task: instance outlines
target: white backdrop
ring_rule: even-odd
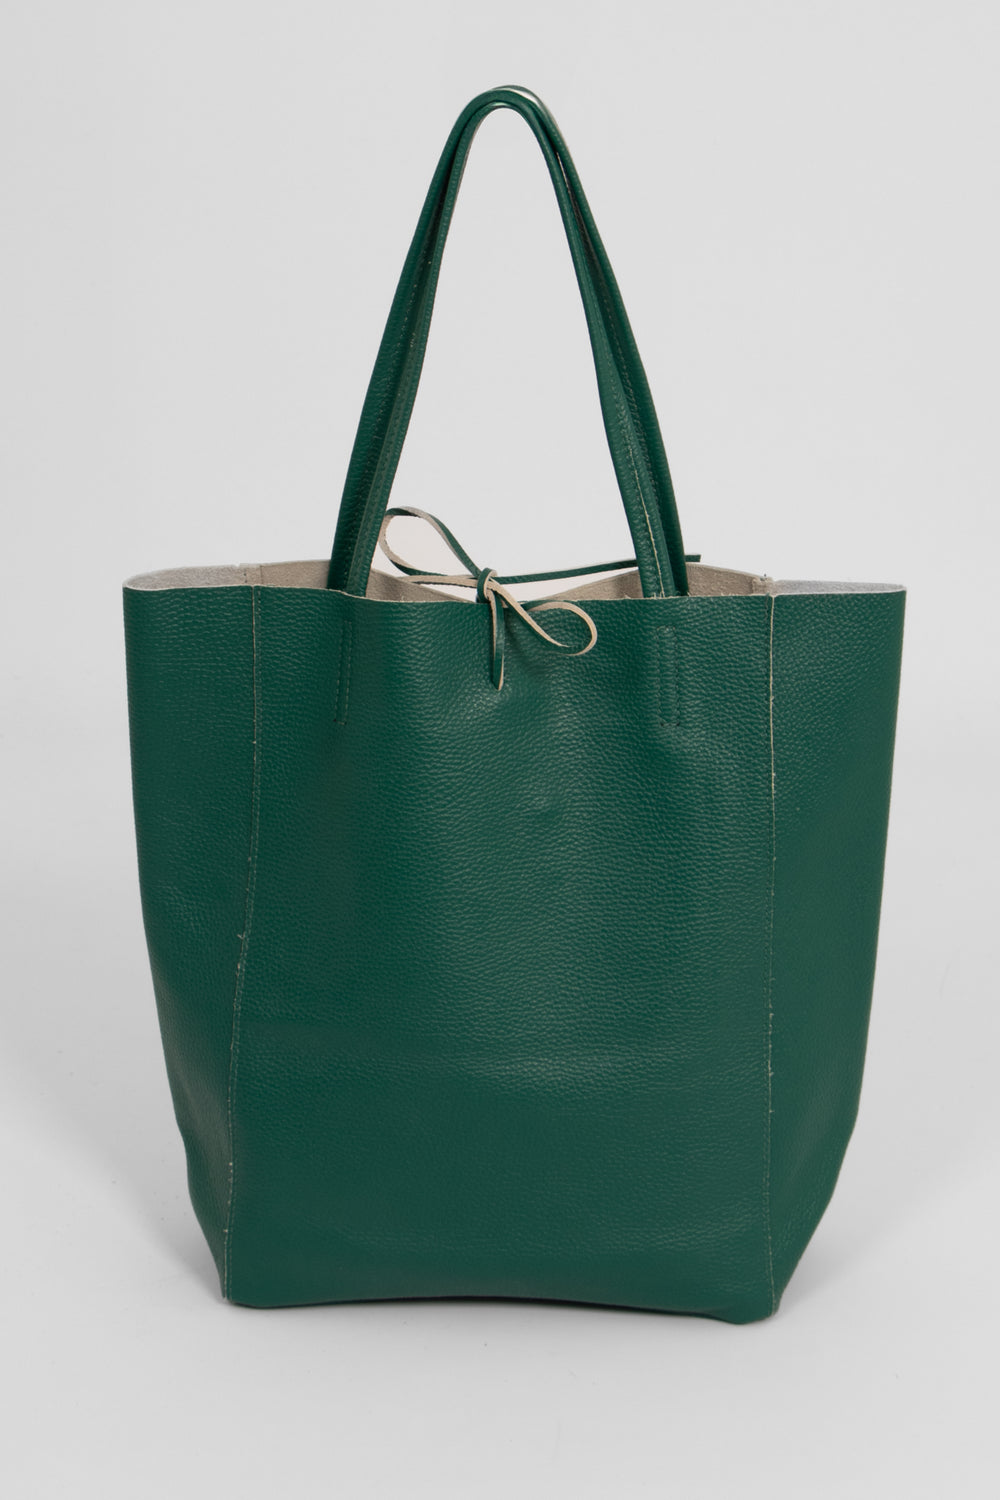
[[[6,1418],[0,1473],[12,1497],[429,1496],[935,1497],[992,1495],[986,1436],[995,1414],[997,1127],[996,631],[1000,11],[972,0],[787,0],[337,4],[337,0],[7,0],[0,28],[3,585],[3,1004],[0,1036]],[[618,275],[660,412],[689,547],[710,561],[780,576],[892,580],[910,588],[878,978],[861,1116],[835,1198],[774,1320],[747,1328],[636,1313],[511,1303],[390,1304],[259,1314],[224,1306],[191,1212],[163,1070],[139,911],[131,817],[119,584],[156,566],[325,556],[367,378],[418,209],[449,127],[470,96],[502,82],[540,92],[565,131]],[[598,411],[582,311],[545,169],[524,123],[501,114],[479,132],[456,213],[420,397],[393,497],[440,513],[475,555],[505,571],[583,563],[630,550]]]

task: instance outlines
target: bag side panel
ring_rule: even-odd
[[[231,1158],[228,1094],[236,977],[245,922],[250,837],[254,731],[252,589],[238,587],[123,591],[133,795],[142,909],[167,1070],[175,1112],[187,1153],[189,1187],[195,1211],[222,1276]]]
[[[781,1293],[831,1198],[858,1109],[876,956],[901,655],[904,593],[895,591],[778,595],[775,600],[773,644],[773,717],[775,812],[775,880],[772,1007],[772,1147],[770,1193],[776,1286]]]

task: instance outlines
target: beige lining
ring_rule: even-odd
[[[285,588],[326,589],[329,564],[328,559],[257,564],[175,568],[137,575],[127,580],[124,587],[139,590],[156,590],[246,586],[251,585]],[[698,597],[730,595],[898,591],[902,586],[889,583],[838,582],[779,580],[725,568],[688,563],[690,595]],[[600,599],[641,598],[638,572],[631,568],[545,596],[538,592],[540,585],[519,586],[519,593],[531,598]],[[390,602],[429,602],[445,599],[469,603],[457,593],[419,583],[372,568],[365,597]]]
[[[326,589],[329,564],[326,559],[256,564],[176,568],[138,575],[126,581],[125,587],[146,590],[248,586]],[[749,573],[692,563],[688,565],[690,594],[699,596],[768,593],[768,580]],[[429,602],[442,599],[463,600],[461,594],[372,568],[365,597],[392,602]],[[543,596],[547,598],[568,599],[642,598],[638,570],[628,569]],[[517,586],[519,595],[534,598],[543,598],[542,584]]]

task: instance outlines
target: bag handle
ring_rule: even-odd
[[[444,246],[471,143],[482,121],[496,108],[510,108],[525,118],[541,147],[553,182],[587,318],[606,434],[635,550],[643,596],[660,597],[688,592],[684,552],[672,485],[652,397],[616,281],[567,148],[554,121],[541,100],[529,90],[512,86],[486,91],[467,104],[451,132],[430,186],[396,291],[366,395],[345,482],[328,577],[328,587],[363,595],[410,418],[423,362]]]

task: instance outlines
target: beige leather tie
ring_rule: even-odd
[[[416,507],[395,507],[388,509],[380,527],[378,543],[384,555],[413,582],[475,589],[477,600],[489,604],[492,626],[491,678],[498,691],[503,687],[504,673],[505,611],[510,608],[546,643],[573,656],[583,655],[591,650],[597,641],[597,628],[591,616],[577,604],[567,600],[544,600],[526,607],[510,591],[508,585],[613,569],[630,565],[630,560],[559,572],[499,577],[494,569],[478,567],[446,526],[434,516]],[[391,521],[398,516],[408,516],[427,521],[468,571],[460,574],[427,573],[419,571],[399,556],[388,544],[387,533]],[[541,612],[562,610],[580,617],[588,627],[589,639],[583,647],[577,648],[554,637],[540,625],[535,616]]]

